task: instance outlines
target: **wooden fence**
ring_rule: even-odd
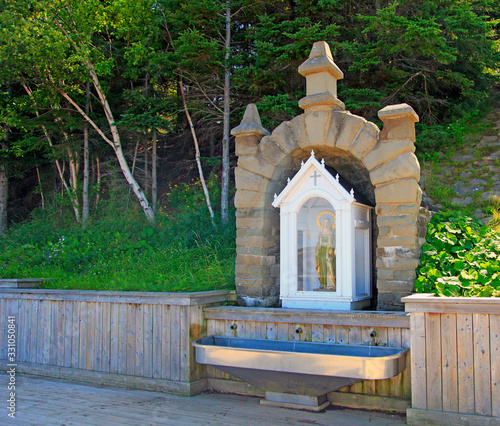
[[[8,363],[7,338],[7,322],[9,316],[15,316],[16,332],[16,363],[20,372],[87,381],[95,383],[124,385],[145,389],[170,391],[188,395],[200,392],[205,388],[203,367],[195,363],[191,341],[204,335],[206,331],[203,316],[203,308],[235,299],[235,294],[226,291],[183,294],[165,293],[112,292],[3,289],[0,293],[0,367],[5,369]]]
[[[315,311],[292,309],[252,308],[221,306],[224,302],[234,301],[236,297],[233,292],[212,292],[184,294],[7,289],[1,289],[0,297],[0,369],[8,369],[8,317],[13,315],[16,326],[16,359],[17,371],[51,377],[191,395],[210,389],[241,393],[263,395],[262,391],[214,369],[195,362],[192,340],[208,335],[234,336],[278,340],[302,340],[307,341],[409,347],[410,341],[409,315],[401,312],[377,312]],[[337,405],[404,411],[409,405],[411,390],[409,357],[406,371],[391,379],[373,381],[367,380],[329,394],[329,399]]]
[[[410,296],[403,299],[411,316],[412,408],[407,411],[408,423],[413,424],[500,424],[500,298],[438,298],[428,294]]]
[[[274,340],[297,340],[304,341],[401,347],[410,347],[410,327],[408,314],[400,312],[334,311],[320,311],[297,309],[249,308],[233,307],[213,307],[204,309],[207,322],[207,335],[213,335],[252,338],[262,338]],[[333,403],[344,406],[404,411],[408,408],[411,395],[410,372],[410,357],[408,357],[406,370],[394,378],[383,380],[366,380],[329,394],[329,398]],[[208,366],[207,370],[209,387],[216,390],[230,392],[263,394],[262,392],[214,368]]]

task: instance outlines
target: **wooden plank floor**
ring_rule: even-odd
[[[312,413],[259,405],[259,398],[224,394],[208,393],[192,397],[184,397],[154,392],[130,390],[113,387],[96,387],[83,384],[17,374],[16,379],[16,419],[9,419],[6,407],[8,377],[1,371],[0,376],[0,424],[5,425],[139,425],[313,425],[382,425],[387,426],[405,424],[405,417],[401,415],[393,415],[368,411],[335,408],[331,407],[322,413]]]

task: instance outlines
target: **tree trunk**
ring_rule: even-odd
[[[93,85],[96,91],[107,120],[112,137],[112,140],[108,138],[104,132],[97,125],[81,108],[69,95],[59,88],[55,88],[64,98],[68,100],[96,131],[113,149],[123,174],[127,182],[130,186],[141,206],[146,217],[150,223],[155,223],[155,216],[143,191],[133,176],[131,172],[123,152],[120,135],[114,119],[113,114],[108,102],[105,94],[100,85],[99,79],[91,62],[87,61],[86,65],[92,79]]]
[[[72,163],[71,159],[72,155],[71,151],[69,151],[70,159],[70,164],[71,182],[75,183],[73,184],[73,192],[68,185],[64,176],[64,172],[58,159],[55,160],[56,167],[60,178],[66,192],[71,202],[72,207],[74,211],[76,221],[79,223],[81,222],[79,201],[76,190],[76,182],[77,180],[75,174],[77,174],[77,170],[73,160],[73,165],[75,168],[71,167]],[[42,125],[42,129],[44,133],[45,137],[51,148],[53,148],[52,140],[45,126]],[[27,85],[23,85],[24,89],[31,98],[32,96],[32,91]],[[39,113],[36,109],[35,112],[36,116],[39,117]],[[65,138],[68,139],[66,133],[64,133]],[[60,119],[56,119],[57,122]]]
[[[6,164],[0,164],[0,234],[6,233],[8,222],[7,208],[8,202],[8,170]],[[7,150],[7,145],[4,139],[1,146],[2,150]]]
[[[89,163],[90,159],[89,152],[89,127],[86,121],[84,129],[84,145],[83,150],[84,164],[83,177],[82,200],[82,226],[85,227],[88,221],[90,208],[89,205]],[[89,114],[90,100],[90,89],[89,82],[87,82],[86,89],[86,100],[85,111],[87,115]]]
[[[45,209],[44,200],[43,188],[39,171],[39,169],[40,168],[36,167],[37,174],[39,186],[40,187],[40,191],[41,199],[42,209]]]
[[[131,173],[122,149],[120,136],[110,107],[101,87],[96,73],[90,61],[88,64],[90,73],[92,77],[94,85],[104,110],[113,138],[112,146],[114,150],[123,174],[128,183],[132,189],[138,200],[148,221],[151,223],[155,223],[155,216],[143,191]]]
[[[95,205],[96,209],[97,209],[100,198],[100,194],[101,188],[100,189],[101,179],[100,161],[99,157],[96,157],[96,185],[97,189],[96,194],[96,201]]]
[[[72,202],[73,207],[75,214],[76,220],[79,224],[81,222],[80,203],[78,192],[78,181],[79,167],[78,160],[74,152],[71,148],[68,148],[69,165],[70,175],[69,183],[70,187],[70,195]],[[64,134],[67,141],[68,139],[67,134]]]
[[[212,223],[215,227],[214,218],[214,213],[210,201],[210,197],[205,181],[201,164],[199,147],[197,138],[195,130],[187,106],[183,85],[182,79],[180,79],[179,84],[182,97],[183,104],[185,112],[191,131],[194,142],[195,148],[195,157],[199,171],[200,179],[204,193],[206,201],[207,206],[209,211]]]
[[[230,0],[226,0],[226,31],[225,48],[226,48],[225,59],[224,99],[223,126],[222,161],[221,210],[221,219],[223,223],[227,223],[229,219],[228,215],[229,205],[228,199],[230,174],[230,151],[229,147],[230,129],[230,75],[229,60],[230,52],[231,30],[231,19]]]
[[[152,208],[155,215],[157,214],[157,203],[158,193],[157,170],[157,130],[153,129],[152,152]]]

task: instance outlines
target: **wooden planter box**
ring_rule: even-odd
[[[405,310],[410,313],[411,339],[411,360],[412,408],[407,410],[407,423],[413,424],[500,425],[500,298],[486,298],[436,297],[431,294],[415,294],[401,299],[405,304]]]
[[[36,289],[41,288],[44,282],[50,280],[54,280],[51,278],[25,278],[21,279],[0,279],[0,288],[15,288]]]
[[[7,370],[13,361],[9,360],[8,344],[9,317],[13,318],[15,325],[15,356],[16,372],[109,385],[125,386],[140,389],[170,392],[185,395],[195,394],[206,390],[206,368],[194,361],[194,350],[191,345],[192,340],[205,336],[206,328],[203,312],[204,307],[216,306],[236,299],[234,292],[220,291],[193,293],[166,293],[54,290],[3,288],[0,292],[0,370]]]

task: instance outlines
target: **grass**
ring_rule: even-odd
[[[30,221],[14,226],[4,235],[0,237],[0,278],[56,278],[44,284],[44,288],[116,291],[180,292],[194,292],[234,288],[235,224],[231,223],[227,226],[212,227],[203,199],[199,197],[197,183],[189,185],[179,185],[172,188],[168,203],[161,207],[156,226],[151,226],[143,219],[141,210],[119,203],[124,197],[116,197],[107,201],[94,216],[88,227],[84,230],[72,220],[69,210],[60,220],[60,206],[53,205],[50,209],[36,211]]]

